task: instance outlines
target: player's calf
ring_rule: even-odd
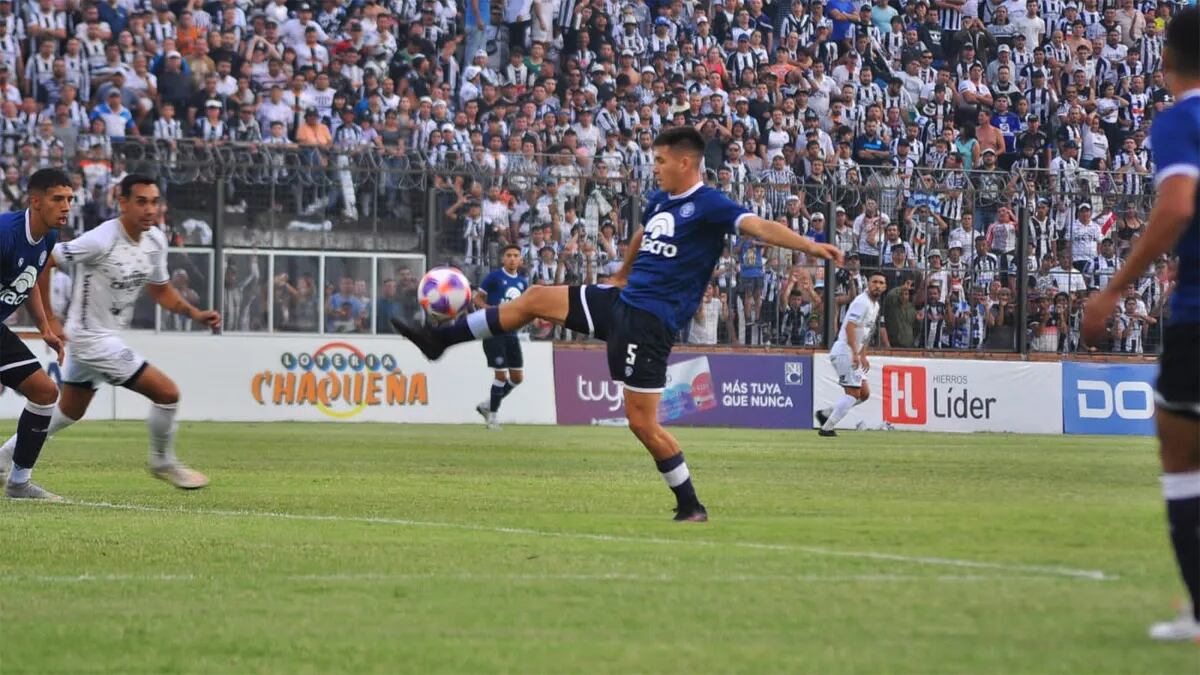
[[[654,457],[658,471],[677,499],[675,521],[707,521],[707,513],[696,494],[684,456],[676,440],[657,420],[658,395],[626,391],[625,400],[630,429]]]

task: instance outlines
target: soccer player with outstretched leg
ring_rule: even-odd
[[[823,258],[841,260],[842,254],[835,246],[813,242],[777,222],[762,219],[703,182],[701,168],[705,140],[691,126],[665,129],[653,142],[654,170],[660,189],[648,195],[641,228],[632,238],[629,254],[610,285],[533,286],[515,301],[476,311],[448,325],[429,328],[393,318],[393,325],[430,359],[435,361],[450,345],[510,333],[539,318],[606,341],[610,377],[624,384],[624,402],[630,429],[649,451],[664,480],[676,496],[676,521],[707,521],[707,511],[698,499],[678,441],[657,421],[658,403],[666,382],[667,362],[677,331],[693,316],[722,249],[726,236],[735,233]]]
[[[489,430],[500,429],[497,416],[502,400],[523,381],[523,356],[520,341],[514,333],[492,336],[483,341],[483,350],[489,366],[493,369],[494,378],[490,391],[489,401],[481,402],[475,409],[484,419]],[[480,292],[476,294],[476,306],[481,307],[493,307],[516,300],[529,286],[527,278],[519,272],[521,261],[521,250],[517,245],[507,245],[502,252],[502,268],[492,271],[480,285]]]
[[[877,323],[880,298],[886,290],[886,278],[882,273],[876,272],[870,275],[866,289],[850,303],[836,341],[828,354],[845,393],[831,407],[816,411],[815,416],[821,425],[818,431],[820,436],[836,437],[835,427],[851,408],[867,401],[871,395],[866,375],[870,367],[866,349]]]
[[[1149,629],[1150,637],[1160,641],[1200,641],[1200,188],[1200,12],[1193,7],[1179,12],[1169,23],[1163,56],[1167,86],[1176,99],[1173,106],[1155,115],[1149,132],[1156,163],[1156,200],[1145,233],[1137,239],[1124,265],[1114,274],[1103,291],[1086,305],[1082,330],[1084,339],[1095,345],[1106,336],[1105,322],[1112,314],[1125,287],[1138,279],[1159,257],[1173,249],[1178,258],[1178,276],[1169,303],[1156,390],[1156,423],[1163,474],[1161,479],[1171,541],[1191,603],[1175,620],[1154,624]]]
[[[83,235],[54,249],[51,264],[74,263],[74,284],[66,329],[70,349],[63,368],[63,393],[48,422],[48,435],[53,435],[84,417],[99,383],[107,383],[140,393],[152,402],[146,422],[150,438],[148,467],[151,474],[180,488],[193,489],[207,486],[208,478],[177,460],[174,451],[175,419],[180,395],[174,382],[160,370],[151,365],[121,340],[120,331],[128,325],[138,295],[144,286],[152,299],[166,310],[190,316],[194,320],[212,327],[220,326],[220,314],[191,306],[168,282],[166,236],[156,227],[160,195],[155,179],[131,173],[120,182],[118,201],[121,216],[103,223]],[[0,447],[0,455],[14,451],[14,465],[20,452],[19,434]]]
[[[63,343],[47,317],[48,285],[39,278],[54,248],[59,228],[67,223],[74,194],[70,178],[59,169],[43,169],[34,173],[28,180],[29,208],[0,215],[0,321],[6,319],[23,304],[28,306],[44,341],[61,356]],[[0,459],[0,472],[9,472],[4,494],[9,498],[61,501],[61,497],[45,490],[31,480],[31,475],[46,437],[58,391],[54,382],[41,367],[39,361],[11,330],[0,324],[0,384],[18,390],[27,400],[18,422],[10,456]]]

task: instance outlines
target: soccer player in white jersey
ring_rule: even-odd
[[[839,378],[839,382],[845,393],[829,408],[818,410],[815,414],[821,426],[818,432],[820,436],[836,436],[835,427],[851,408],[868,400],[870,391],[866,376],[870,366],[866,354],[866,350],[876,326],[879,313],[879,301],[886,289],[886,277],[877,271],[869,277],[866,289],[851,302],[836,341],[830,351],[829,357]]]
[[[178,461],[173,447],[179,392],[174,382],[123,342],[119,331],[128,325],[135,301],[144,285],[151,298],[166,310],[186,315],[215,329],[222,319],[217,311],[196,309],[170,285],[167,267],[167,243],[164,233],[156,227],[161,195],[153,178],[131,174],[121,181],[119,195],[120,217],[106,222],[70,242],[55,247],[46,271],[54,264],[74,263],[74,288],[66,326],[69,353],[63,368],[63,390],[49,423],[49,436],[82,419],[100,382],[121,386],[146,396],[152,403],[147,422],[150,439],[149,470],[155,476],[183,489],[203,488],[209,479]],[[0,454],[6,459],[15,446],[15,435],[0,448]]]

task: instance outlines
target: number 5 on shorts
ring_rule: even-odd
[[[635,365],[636,358],[637,344],[627,344],[627,357],[625,363],[630,366]]]

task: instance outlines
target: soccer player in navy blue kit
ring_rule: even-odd
[[[1174,620],[1151,625],[1149,634],[1158,641],[1200,641],[1200,189],[1200,12],[1193,7],[1179,12],[1169,23],[1163,56],[1167,87],[1176,98],[1176,104],[1153,117],[1150,144],[1156,160],[1156,200],[1145,234],[1137,240],[1127,259],[1102,292],[1087,303],[1082,330],[1085,340],[1098,345],[1105,334],[1105,320],[1111,316],[1124,288],[1138,279],[1158,258],[1173,248],[1179,259],[1176,285],[1170,297],[1156,389],[1156,422],[1163,473],[1162,482],[1172,545],[1192,603]]]
[[[496,417],[502,401],[517,386],[523,381],[523,357],[520,341],[515,334],[507,333],[483,339],[483,348],[488,364],[494,371],[494,380],[491,387],[489,400],[479,404],[476,409],[485,420],[488,429],[500,429]],[[515,245],[507,245],[502,252],[502,268],[492,271],[480,285],[481,292],[476,295],[476,305],[482,307],[495,307],[517,300],[529,286],[528,279],[519,272],[521,263],[521,249]]]
[[[0,214],[0,321],[5,320],[23,304],[28,306],[44,341],[62,357],[63,340],[51,329],[37,286],[49,283],[41,274],[56,242],[58,229],[66,224],[74,194],[69,177],[58,169],[43,169],[34,173],[28,181],[29,209]],[[5,495],[11,498],[61,501],[60,497],[43,489],[31,480],[31,474],[46,438],[49,424],[58,396],[57,385],[41,367],[38,359],[7,326],[0,325],[0,383],[21,393],[27,402],[18,422],[11,469],[5,487]]]
[[[430,360],[436,360],[450,345],[512,332],[539,317],[606,341],[610,377],[624,384],[624,402],[630,429],[651,453],[660,473],[677,498],[675,521],[707,521],[707,511],[698,499],[678,442],[657,420],[657,408],[666,381],[667,361],[677,332],[694,314],[728,235],[738,232],[768,244],[799,250],[816,257],[841,261],[842,254],[836,246],[813,242],[777,222],[764,220],[702,181],[703,139],[691,126],[665,129],[654,141],[654,171],[660,189],[648,195],[641,228],[632,238],[628,255],[610,285],[533,286],[515,301],[476,311],[448,325],[430,328],[393,318],[397,331],[411,340]]]

